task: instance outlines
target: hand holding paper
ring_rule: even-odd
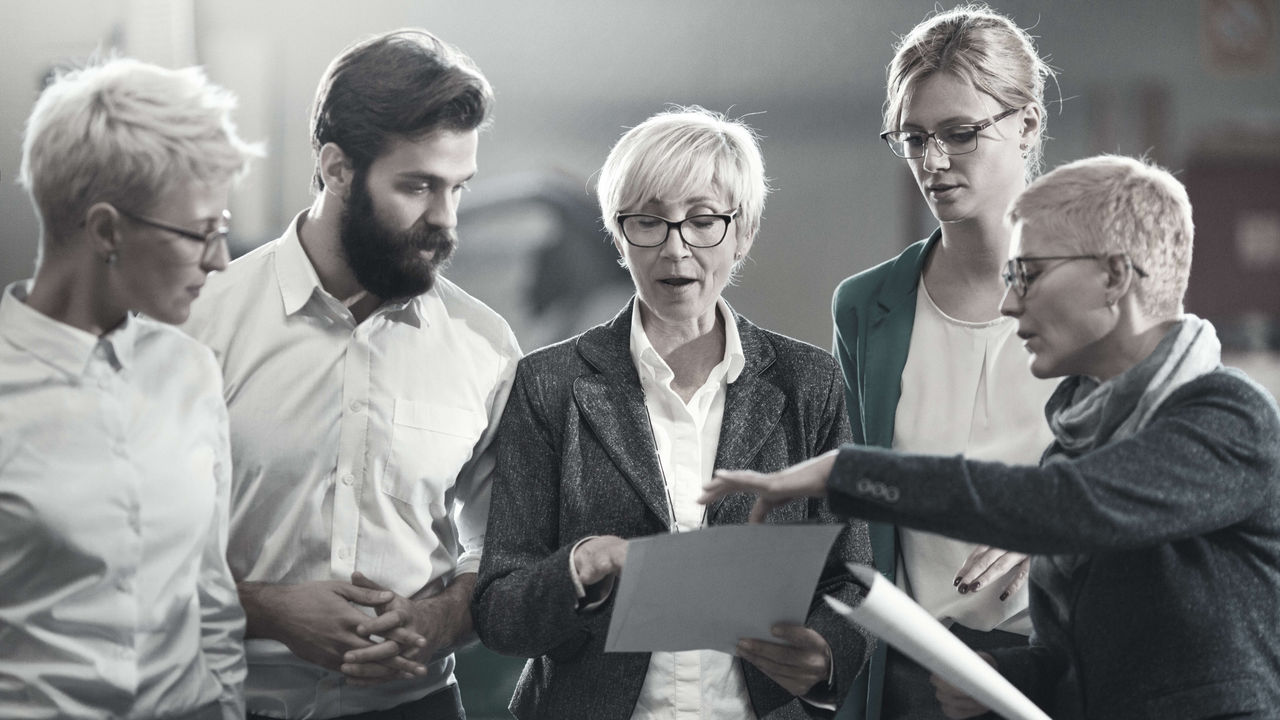
[[[1017,690],[987,662],[977,655],[905,594],[883,578],[873,568],[851,565],[851,569],[857,578],[870,588],[864,601],[856,608],[828,596],[824,598],[837,612],[881,638],[975,700],[1008,720],[1049,720],[1048,716]]]

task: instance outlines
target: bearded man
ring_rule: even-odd
[[[456,213],[461,192],[476,170],[477,141],[493,99],[490,85],[465,54],[421,30],[401,30],[367,39],[346,49],[331,63],[319,85],[312,114],[315,200],[279,238],[249,253],[210,279],[185,328],[219,355],[231,421],[233,480],[228,560],[247,616],[247,707],[250,718],[465,718],[453,674],[452,648],[473,638],[469,604],[482,549],[490,494],[491,444],[521,351],[505,320],[438,274],[456,246]]]

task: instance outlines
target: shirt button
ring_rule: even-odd
[[[344,485],[349,486],[353,484],[354,480],[354,476],[351,474],[346,474],[342,476],[341,481]]]
[[[339,550],[338,555],[341,560],[349,560],[351,556],[351,549],[343,547]]]
[[[359,400],[353,400],[349,405],[350,411],[354,412],[358,412],[362,410],[364,405],[363,401]]]

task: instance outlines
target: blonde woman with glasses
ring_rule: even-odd
[[[42,227],[35,279],[11,284],[0,299],[0,548],[0,718],[243,718],[243,615],[226,560],[230,474],[227,416],[218,366],[211,351],[170,325],[184,322],[209,273],[227,266],[228,191],[254,151],[240,140],[229,117],[235,98],[209,83],[199,69],[169,70],[124,58],[60,75],[40,96],[27,122],[20,179],[32,197]]]
[[[855,443],[909,451],[947,453],[1008,462],[1034,462],[1051,438],[1040,411],[1053,386],[1028,374],[1012,320],[999,316],[1000,270],[1011,241],[1004,210],[1039,168],[1045,121],[1044,87],[1052,73],[1038,55],[1030,36],[1006,17],[981,6],[965,6],[927,18],[902,39],[889,69],[882,139],[906,164],[940,227],[893,259],[843,281],[834,296],[835,351],[843,371],[848,409]],[[979,649],[1024,644],[1030,629],[1025,585],[1026,555],[883,523],[870,524],[875,566],[968,644]],[[880,644],[865,677],[840,717],[885,720],[942,718],[925,671],[909,659]]]

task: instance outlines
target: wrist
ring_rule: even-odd
[[[245,616],[245,639],[255,638],[281,640],[275,632],[276,623],[272,621],[272,607],[280,589],[277,585],[259,582],[240,582],[235,585]]]

